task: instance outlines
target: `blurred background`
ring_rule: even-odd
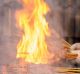
[[[51,10],[47,15],[47,20],[49,24],[49,26],[53,27],[54,30],[63,38],[71,44],[73,44],[79,42],[80,42],[80,0],[46,0],[46,1],[49,6]],[[15,19],[14,15],[16,14],[14,14],[16,10],[21,8],[21,4],[18,3],[17,0],[0,0],[0,57],[1,61],[0,59],[0,64],[9,63],[7,62],[12,61],[15,59],[16,53],[16,48],[17,44],[20,39],[19,33],[19,29],[17,28]],[[8,59],[9,57],[9,60]]]
[[[49,15],[51,19],[49,20],[53,21],[51,23],[54,29],[66,40],[71,44],[78,42],[80,42],[80,0],[47,0],[50,5],[49,5],[51,9],[51,11],[50,15]]]

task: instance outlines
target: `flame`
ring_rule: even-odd
[[[45,39],[45,36],[50,36],[49,27],[48,29],[48,24],[45,19],[45,16],[44,15],[49,11],[49,7],[47,5],[44,1],[45,0],[21,0],[21,2],[23,6],[23,8],[19,10],[16,11],[16,17],[17,23],[20,29],[23,33],[22,32],[22,37],[18,44],[17,49],[17,58],[21,58],[25,60],[27,62],[35,63],[36,64],[40,64],[38,63],[44,64],[49,63],[49,60],[51,57],[52,56],[50,52],[48,51],[47,46]]]

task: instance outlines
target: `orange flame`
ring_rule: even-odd
[[[20,28],[23,32],[23,34],[22,38],[19,43],[17,47],[18,51],[17,49],[17,58],[21,58],[25,60],[27,62],[35,63],[36,64],[40,64],[38,63],[44,64],[49,63],[49,60],[51,57],[52,56],[50,52],[48,51],[46,41],[45,43],[45,38],[46,34],[48,36],[50,35],[49,31],[48,24],[45,19],[45,16],[44,15],[48,12],[49,8],[48,7],[44,1],[45,0],[22,0],[22,2],[23,8],[21,10],[17,10],[16,13],[16,17],[17,23],[18,23]]]

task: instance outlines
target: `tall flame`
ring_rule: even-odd
[[[48,51],[46,41],[45,43],[45,38],[46,34],[48,36],[50,35],[49,31],[48,24],[45,19],[45,16],[44,15],[48,12],[49,8],[48,7],[44,1],[45,0],[21,0],[22,2],[23,8],[19,10],[16,11],[16,19],[19,26],[21,30],[22,32],[23,30],[22,38],[19,43],[17,47],[18,51],[17,49],[17,58],[21,58],[25,60],[27,62],[35,63],[36,64],[40,64],[38,63],[44,64],[49,63],[49,60],[51,57],[52,56],[50,52]]]

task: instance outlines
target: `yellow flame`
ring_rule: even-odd
[[[48,12],[49,8],[48,7],[44,1],[45,0],[22,0],[22,2],[23,8],[21,10],[17,10],[16,13],[16,19],[19,26],[22,31],[23,31],[22,38],[19,43],[17,47],[18,51],[17,49],[17,58],[21,58],[25,60],[27,62],[35,63],[36,64],[40,64],[38,63],[44,64],[49,63],[49,59],[51,58],[51,53],[48,51],[46,41],[45,43],[45,38],[46,34],[48,36],[50,35],[49,31],[48,24],[45,19],[45,16],[44,15]]]

